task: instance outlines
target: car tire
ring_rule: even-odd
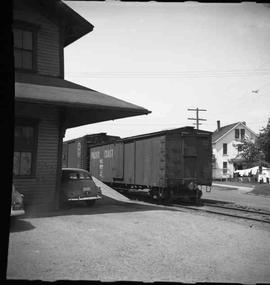
[[[85,202],[87,206],[93,206],[95,204],[96,200],[86,200]]]
[[[69,204],[66,197],[64,197],[66,196],[62,194],[60,195],[59,208],[62,209],[67,209],[69,208]]]

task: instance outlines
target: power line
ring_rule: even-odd
[[[196,111],[196,118],[187,118],[190,120],[196,120],[196,128],[199,129],[199,125],[200,125],[202,124],[198,122],[201,121],[206,121],[206,119],[199,118],[199,111],[208,111],[205,109],[201,109],[198,108],[194,109],[186,109],[189,111]]]
[[[142,71],[144,72],[138,71],[134,72],[130,71],[114,72],[109,71],[99,72],[78,72],[66,71],[66,74],[74,77],[85,78],[89,77],[94,78],[191,78],[210,77],[208,78],[215,77],[238,77],[261,76],[270,76],[270,69],[233,69],[231,70],[196,70],[178,71],[156,72],[148,71],[150,72]]]

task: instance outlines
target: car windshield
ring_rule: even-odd
[[[91,178],[89,174],[82,172],[69,172],[64,175],[64,176],[69,179],[72,180],[83,180],[88,179],[86,180],[91,180]]]

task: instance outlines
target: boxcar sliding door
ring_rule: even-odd
[[[197,140],[196,136],[192,135],[183,135],[182,138],[182,151],[184,163],[184,177],[182,177],[186,180],[193,179],[197,179]]]

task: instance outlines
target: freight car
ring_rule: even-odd
[[[202,192],[199,188],[200,185],[212,186],[212,169],[211,165],[212,157],[212,151],[211,132],[201,130],[197,130],[192,127],[184,127],[175,129],[146,134],[117,140],[111,143],[97,145],[90,148],[90,171],[93,176],[107,184],[119,190],[132,189],[143,189],[147,188],[152,198],[162,200],[188,199],[194,201],[200,199]]]
[[[81,168],[89,171],[89,159],[90,157],[89,152],[91,145],[94,145],[102,143],[109,143],[121,138],[118,136],[110,136],[105,133],[98,133],[96,134],[91,134],[81,137],[63,142],[62,155],[62,168]]]

